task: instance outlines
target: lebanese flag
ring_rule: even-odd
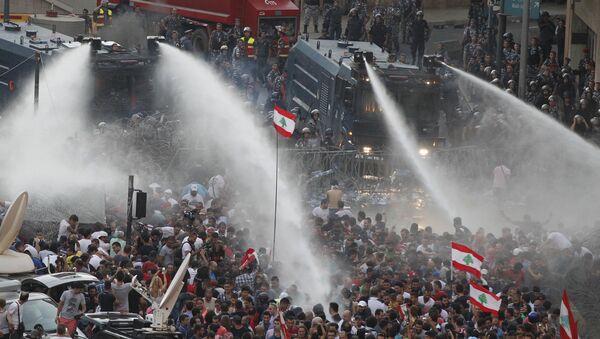
[[[399,315],[403,321],[407,321],[408,315],[409,313],[408,308],[406,304],[401,304],[400,306],[399,304],[398,311]]]
[[[560,310],[560,333],[561,339],[579,339],[577,323],[575,322],[573,314],[571,310],[569,301],[568,296],[566,290],[563,290],[563,294],[562,299]]]
[[[258,255],[254,249],[249,247],[242,258],[240,268],[241,271],[243,269],[250,264],[255,261],[258,263]]]
[[[281,338],[284,339],[291,339],[291,335],[290,334],[281,311],[279,313],[281,328]]]
[[[479,279],[481,276],[481,268],[484,257],[479,254],[473,250],[466,246],[452,241],[452,266],[457,269],[463,271],[467,272]]]
[[[470,285],[469,302],[477,307],[484,312],[492,313],[494,316],[498,316],[498,312],[500,308],[501,304],[501,298],[496,295],[483,287],[477,284],[470,280]]]
[[[295,128],[295,122],[296,116],[292,113],[285,110],[278,106],[275,106],[274,110],[273,119],[273,124],[277,132],[281,135],[286,138],[291,138],[292,135]]]

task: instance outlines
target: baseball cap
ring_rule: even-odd
[[[367,305],[368,304],[364,301],[360,301],[358,304],[358,306],[362,307],[366,307]]]
[[[198,189],[198,186],[196,185],[191,185],[191,191],[196,191],[197,193]]]

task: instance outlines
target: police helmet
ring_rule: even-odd
[[[503,38],[504,40],[508,40],[512,41],[513,39],[513,34],[510,32],[506,32],[508,33],[503,34]]]
[[[309,133],[311,132],[310,128],[306,127],[305,126],[302,130],[302,134]]]
[[[512,79],[508,81],[507,84],[510,85],[515,84],[515,80],[512,80]]]
[[[314,114],[320,115],[320,111],[317,109],[313,109],[311,112],[311,116],[316,115]]]
[[[298,114],[300,112],[300,108],[296,106],[297,107],[292,108],[290,111],[291,113]]]
[[[418,12],[417,10],[416,16],[419,17],[423,17],[424,15],[423,11],[419,10]]]
[[[246,32],[252,32],[252,29],[250,27],[246,26],[243,31]]]
[[[224,46],[221,46],[220,50],[223,51],[224,51],[228,50],[228,46],[226,45],[222,45]]]
[[[496,79],[493,79],[490,83],[494,85],[498,85],[500,84],[500,80],[498,78],[494,78]]]
[[[541,110],[543,111],[547,111],[551,108],[550,107],[548,104],[544,104],[541,106]]]
[[[548,97],[548,100],[551,101],[556,101],[556,96],[552,95]]]
[[[511,89],[509,88],[504,91],[509,94],[514,94],[514,91]]]
[[[533,87],[531,88],[537,87],[537,83],[536,81],[532,81],[529,83],[529,87]]]
[[[551,89],[549,85],[546,85],[542,86],[542,91],[550,91]]]
[[[492,70],[490,73],[491,76],[495,76],[499,73],[495,70]]]

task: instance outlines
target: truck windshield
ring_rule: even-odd
[[[394,91],[392,91],[395,101],[402,109],[407,117],[419,119],[427,119],[427,117],[435,112],[435,101],[429,96],[432,94],[426,91],[412,90],[404,88],[399,88]],[[366,119],[378,119],[380,118],[377,113],[380,113],[382,109],[377,100],[373,92],[369,89],[364,91],[359,97],[359,104],[357,107],[360,115]]]
[[[266,35],[275,36],[277,26],[282,26],[286,28],[286,32],[288,36],[293,37],[291,36],[296,36],[296,17],[269,17],[263,18],[262,16],[259,20],[259,29],[267,33]]]

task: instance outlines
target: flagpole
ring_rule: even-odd
[[[275,185],[274,208],[274,217],[273,234],[272,257],[272,262],[276,261],[275,260],[275,252],[276,236],[277,216],[278,194],[278,172],[279,138],[279,133],[275,133],[276,137],[276,156],[275,158],[276,162],[275,171],[276,169],[275,176]]]

